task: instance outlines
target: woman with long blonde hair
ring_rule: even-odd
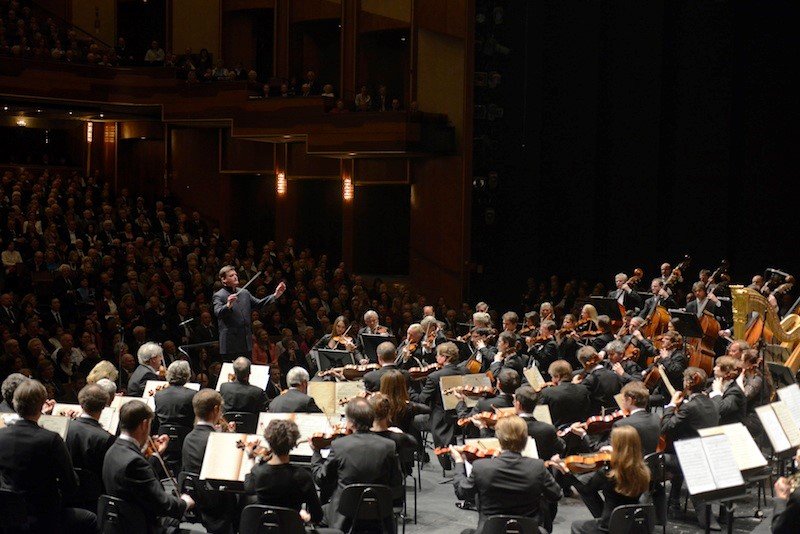
[[[608,532],[608,527],[611,514],[617,506],[638,503],[642,494],[649,490],[650,472],[643,459],[641,441],[638,431],[632,426],[615,427],[611,434],[611,445],[612,449],[610,465],[596,472],[586,485],[586,490],[603,492],[604,502],[602,513],[594,519],[572,522],[571,534],[596,534]]]

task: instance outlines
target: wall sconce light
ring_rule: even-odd
[[[86,140],[88,144],[91,144],[93,139],[93,123],[88,121],[87,125],[86,136]]]
[[[342,188],[343,196],[344,201],[352,201],[354,197],[354,186],[351,177],[345,176],[343,180],[343,190]]]
[[[287,181],[284,172],[278,172],[276,176],[276,190],[278,195],[281,196],[285,195],[287,190]]]
[[[21,117],[16,120],[16,125],[20,127],[26,127],[27,125],[27,120],[23,117]]]

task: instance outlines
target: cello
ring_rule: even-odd
[[[665,307],[661,305],[661,297],[658,295],[654,295],[656,300],[646,319],[645,323],[640,330],[644,336],[651,339],[667,330],[671,317],[669,313]],[[691,263],[691,256],[685,255],[684,259],[675,267],[669,277],[664,282],[663,289],[665,290],[675,284],[681,274]]]

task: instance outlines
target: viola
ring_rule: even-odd
[[[467,385],[463,386],[458,386],[444,390],[442,393],[448,395],[456,393],[460,393],[465,396],[472,398],[479,398],[494,395],[495,388],[488,386],[478,386]]]
[[[413,367],[408,370],[409,374],[413,380],[420,380],[428,377],[432,373],[440,368],[439,364],[434,363],[426,366],[418,367]]]
[[[614,423],[628,416],[623,410],[618,410],[607,415],[599,415],[590,417],[584,422],[579,425],[589,434],[599,434],[607,432],[611,430]],[[564,437],[571,431],[571,427],[567,427],[557,432],[558,437]]]
[[[260,445],[258,441],[247,443],[240,439],[236,443],[236,448],[238,449],[247,451],[248,446],[252,446],[251,450],[248,454],[252,457],[258,457],[262,462],[269,461],[272,457],[272,451],[267,447]]]
[[[312,446],[316,449],[329,448],[334,439],[352,434],[352,431],[345,427],[334,426],[331,432],[327,433],[318,432],[313,434],[309,439]]]
[[[566,469],[573,473],[578,474],[591,472],[599,469],[611,461],[611,453],[604,453],[598,453],[582,455],[580,454],[568,456],[564,459],[563,463]]]
[[[436,448],[433,453],[438,456],[446,454],[450,454],[451,450],[456,450],[464,457],[465,461],[472,463],[477,460],[494,457],[500,454],[501,451],[494,449],[487,448],[481,449],[472,445],[464,445],[462,446],[453,446],[440,448]]]
[[[344,406],[348,404],[351,400],[357,398],[361,398],[368,399],[374,392],[364,391],[360,392],[356,395],[351,397],[344,397],[338,400],[338,406]]]
[[[492,428],[497,424],[498,419],[512,415],[514,415],[513,413],[496,411],[492,412],[484,411],[470,417],[458,419],[457,424],[460,427],[464,427],[477,421],[478,421],[488,428]]]
[[[234,382],[235,380],[235,374],[233,373],[229,373],[228,376],[228,382]]]
[[[167,384],[160,384],[154,387],[152,390],[148,391],[148,396],[153,396],[158,392],[165,389],[165,388],[169,387],[169,383],[165,383]]]
[[[342,367],[332,368],[328,370],[319,372],[318,376],[322,377],[331,375],[342,374],[346,380],[354,380],[362,377],[369,372],[380,368],[379,364],[370,364],[360,365],[348,364]]]

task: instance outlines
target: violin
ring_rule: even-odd
[[[602,356],[598,353],[594,353],[583,365],[583,369],[578,375],[582,381],[590,371],[599,364],[602,362]]]
[[[374,393],[367,390],[360,392],[356,395],[351,397],[344,397],[338,400],[338,406],[344,406],[348,404],[351,400],[357,398],[362,398],[367,399]]]
[[[163,458],[153,437],[148,436],[143,455],[147,458],[156,457],[164,472],[174,485],[173,488],[180,488],[172,472],[163,460]]]
[[[472,398],[479,398],[493,395],[495,391],[495,388],[488,386],[478,386],[467,385],[463,386],[458,386],[444,390],[442,393],[445,395],[450,395],[456,393],[460,393],[465,396]]]
[[[458,419],[457,424],[460,427],[464,427],[477,421],[479,422],[488,428],[492,428],[497,424],[498,419],[515,414],[512,412],[504,412],[496,411],[492,412],[488,411],[484,411],[469,417]]]
[[[408,371],[410,377],[414,380],[419,380],[427,378],[433,372],[440,369],[439,365],[435,363],[420,367],[411,367]]]
[[[603,452],[602,453],[584,454],[579,454],[567,456],[562,462],[545,461],[545,466],[549,467],[554,465],[561,466],[570,472],[576,474],[589,473],[599,469],[611,461],[611,453]]]
[[[494,449],[486,448],[480,449],[473,445],[464,445],[462,446],[454,446],[438,448],[434,449],[434,454],[438,456],[446,454],[450,454],[451,450],[456,450],[464,457],[465,461],[472,463],[476,460],[495,457],[500,454],[501,451]]]
[[[272,451],[267,447],[260,445],[258,440],[246,444],[242,439],[236,441],[236,448],[242,450],[247,451],[248,447],[252,446],[252,448],[247,454],[252,458],[257,458],[262,462],[269,461],[272,457]]]
[[[153,397],[156,393],[169,387],[169,383],[165,383],[167,384],[160,384],[154,387],[152,390],[148,391],[148,396]]]
[[[164,365],[160,365],[157,372],[158,376],[162,379],[166,379],[166,369]]]
[[[229,373],[227,377],[228,378],[228,382],[234,382],[236,377],[234,373]]]
[[[607,415],[601,415],[589,417],[585,422],[579,425],[589,434],[599,434],[607,432],[611,430],[614,423],[628,416],[623,410],[619,410]],[[563,437],[571,431],[571,426],[557,432],[559,437]]]
[[[231,430],[229,423],[223,415],[220,415],[216,422],[214,426],[216,427],[218,431],[224,433],[233,432],[236,430]]]
[[[344,345],[351,344],[353,340],[352,338],[347,336],[348,332],[349,332],[353,325],[352,323],[345,331],[344,333],[340,335],[334,336],[329,340],[328,345],[329,348],[332,348],[340,344]]]
[[[322,377],[331,375],[342,374],[346,380],[354,380],[362,377],[369,372],[380,368],[379,364],[370,364],[360,365],[348,364],[342,367],[331,368],[325,371],[319,371],[318,376]]]
[[[331,443],[337,438],[349,435],[353,432],[346,427],[334,426],[331,432],[327,433],[319,432],[313,434],[309,439],[312,446],[317,450],[330,447]]]

